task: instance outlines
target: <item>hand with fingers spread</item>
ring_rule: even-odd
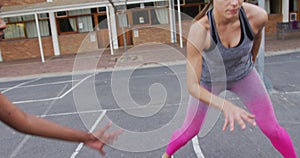
[[[112,144],[114,140],[116,140],[118,137],[122,132],[122,130],[118,130],[107,133],[107,131],[112,125],[111,121],[110,123],[106,125],[106,126],[91,134],[91,139],[84,142],[85,145],[93,149],[98,150],[104,157],[106,153],[104,152],[103,147],[107,144]]]
[[[248,122],[250,125],[255,126],[256,126],[255,117],[255,115],[249,113],[243,109],[236,106],[229,102],[226,102],[224,106],[223,107],[222,111],[224,112],[225,122],[223,127],[223,131],[226,131],[227,127],[229,126],[230,131],[233,132],[234,130],[234,123],[237,122],[243,130],[247,127],[246,126],[245,122]]]

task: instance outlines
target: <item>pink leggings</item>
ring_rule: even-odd
[[[250,112],[256,116],[256,122],[259,127],[264,134],[269,138],[275,148],[286,158],[297,158],[297,156],[288,133],[280,126],[276,119],[271,101],[269,96],[266,90],[255,69],[247,75],[247,76],[236,82],[227,84],[227,89],[233,92],[239,96],[243,102]],[[177,130],[173,133],[170,141],[166,150],[166,153],[171,156],[180,148],[186,144],[190,140],[199,132],[205,117],[208,107],[206,104],[191,96],[190,95],[186,117],[182,127]],[[224,90],[223,86],[218,87],[220,88],[214,86],[213,93],[220,94]],[[208,86],[203,86],[207,89],[211,91],[211,88]]]

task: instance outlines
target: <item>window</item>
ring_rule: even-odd
[[[49,14],[47,13],[41,13],[43,14],[39,14],[39,18],[42,19],[48,19],[49,18]]]
[[[281,5],[282,7],[281,0],[271,0],[270,3],[270,13],[273,14],[281,14],[282,10],[281,12]]]
[[[76,19],[74,18],[61,18],[63,19],[58,19],[59,25],[59,29],[61,33],[72,32],[77,32],[76,21]]]
[[[98,23],[99,21],[98,28],[101,29],[107,29],[108,28],[107,17],[106,15],[100,16],[102,15],[98,16]]]
[[[298,10],[298,0],[289,0],[289,12],[297,12]]]
[[[19,38],[23,38],[27,37],[25,35],[25,28],[24,30],[25,26],[24,23],[16,23],[14,24],[7,24],[7,28],[4,31],[5,39]]]
[[[148,12],[148,10],[136,10],[138,11],[133,11],[132,13],[132,17],[133,25],[148,24],[150,24]]]
[[[56,13],[56,18],[57,16],[59,34],[71,33],[86,32],[93,31],[94,25],[94,23],[92,15],[92,10],[94,11],[96,9],[82,9],[78,10],[74,10],[59,12]]]
[[[184,0],[184,5],[181,5],[181,9],[180,7],[181,13],[181,19],[184,20],[191,20],[203,9],[206,4],[207,3],[203,0]],[[175,17],[176,15],[176,20],[178,20],[178,16],[176,12]],[[178,10],[178,8],[176,5],[175,10]]]
[[[35,16],[33,15],[25,15],[23,16],[12,17],[6,18],[4,19],[7,24],[7,29],[4,30],[5,34],[5,39],[13,39],[32,38],[36,38],[37,36],[37,31],[36,27]],[[51,35],[48,17],[44,15],[38,15],[39,19],[39,24],[41,36],[49,36]]]
[[[97,9],[98,14],[99,13],[106,12],[106,8],[104,7],[100,7],[98,8]]]
[[[144,3],[145,8],[136,7],[138,6],[136,5],[132,5],[130,6],[134,9],[130,9],[128,13],[129,19],[129,24],[138,26],[139,25],[153,25],[168,24],[169,22],[169,12],[167,4],[169,4],[165,1],[161,1],[163,2],[158,1],[160,2],[148,3]]]
[[[185,5],[186,1],[187,0],[180,0],[180,5],[182,5],[180,6]],[[178,2],[177,4],[177,0],[174,0],[175,7],[176,5],[177,7]]]
[[[67,12],[65,11],[60,11],[62,12],[57,12],[56,15],[58,17],[66,17],[67,16]]]

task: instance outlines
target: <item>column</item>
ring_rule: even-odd
[[[289,22],[289,1],[287,0],[282,0],[282,10],[283,18],[283,22]]]
[[[53,45],[54,53],[55,56],[59,56],[60,54],[60,47],[58,39],[58,34],[56,24],[56,19],[53,11],[50,11],[49,13],[50,29],[51,27],[52,41]]]
[[[174,4],[174,0],[169,0],[169,13],[170,19],[169,17],[170,21],[170,27],[171,39],[171,43],[176,43],[177,39],[176,38],[176,28],[175,13]]]
[[[110,5],[107,7],[109,8],[110,28],[110,32],[112,37],[113,47],[114,49],[118,49],[119,48],[118,45],[118,36],[117,29],[116,20],[116,16],[114,12],[114,8]]]

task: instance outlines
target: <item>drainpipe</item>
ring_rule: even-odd
[[[2,62],[3,61],[2,56],[2,52],[0,47],[0,62]]]
[[[174,3],[174,1],[173,0],[169,0],[169,6],[170,22],[170,27],[171,39],[171,43],[176,43],[177,39],[176,38],[176,31],[175,18]]]

